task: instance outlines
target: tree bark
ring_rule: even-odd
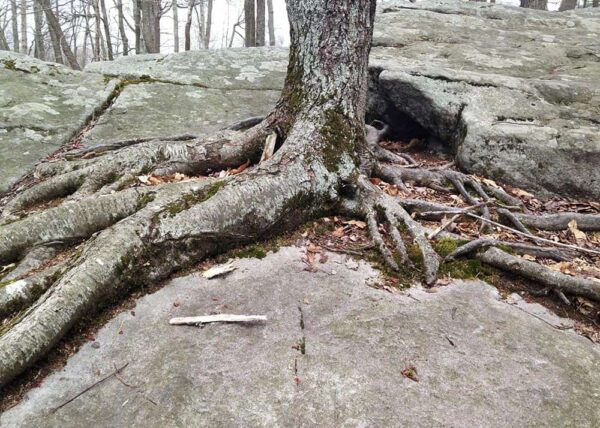
[[[276,42],[275,37],[274,14],[273,5],[273,0],[267,0],[268,20],[269,41],[269,45],[271,46],[275,46]]]
[[[521,7],[534,9],[541,10],[547,10],[547,0],[520,0],[520,5]]]
[[[105,4],[105,0],[99,0],[102,14],[102,18],[104,29],[106,40],[106,46],[108,55],[108,59],[111,61],[114,60],[112,43],[110,33],[110,29],[108,16]]]
[[[160,25],[161,13],[160,0],[142,0],[140,4],[142,31],[145,47],[145,51],[148,53],[160,53]]]
[[[13,49],[15,52],[19,52],[20,43],[19,41],[18,18],[18,13],[17,0],[11,0],[11,23],[12,27]]]
[[[43,12],[42,7],[39,0],[33,0],[34,16],[35,25],[34,40],[34,56],[39,59],[45,60],[45,50],[43,40]]]
[[[174,52],[177,53],[179,52],[179,28],[178,7],[177,0],[173,0],[172,6],[173,18],[173,34],[174,48]]]
[[[134,24],[135,42],[135,46],[136,54],[140,54],[144,52],[143,50],[143,46],[141,32],[141,19],[140,0],[133,0],[133,8]]]
[[[205,28],[205,39],[204,37],[205,42],[204,46],[205,50],[210,48],[210,44],[212,28],[213,1],[214,0],[208,0],[207,5],[206,23]]]
[[[193,16],[193,12],[195,5],[195,0],[189,0],[188,8],[187,12],[187,16],[184,33],[185,41],[184,50],[188,52],[191,48],[191,29]]]
[[[20,16],[21,26],[20,31],[21,29],[20,40],[20,52],[26,54],[28,53],[27,30],[27,0],[21,0],[20,5]]]
[[[256,0],[256,46],[265,46],[266,15],[265,0]]]
[[[244,4],[245,28],[245,47],[252,47],[256,46],[256,33],[255,10],[255,0],[245,0]]]
[[[123,46],[123,55],[128,57],[129,53],[129,41],[125,29],[124,22],[123,5],[122,0],[116,0],[116,5],[118,17],[119,32],[120,34]]]

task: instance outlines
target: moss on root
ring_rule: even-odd
[[[193,206],[206,201],[213,197],[225,184],[224,182],[218,182],[198,193],[188,193],[183,195],[181,199],[173,203],[167,205],[165,209],[169,216],[173,217],[181,212],[189,209]]]

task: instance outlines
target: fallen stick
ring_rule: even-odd
[[[96,386],[107,380],[112,377],[117,375],[128,366],[129,363],[125,363],[124,365],[114,371],[103,378],[99,380],[82,391],[66,401],[60,405],[50,410],[50,414],[54,413],[75,400]]]
[[[189,317],[181,317],[173,318],[168,322],[172,325],[193,325],[218,322],[233,323],[252,323],[256,322],[267,321],[267,317],[262,315],[244,315],[222,314],[216,315]]]

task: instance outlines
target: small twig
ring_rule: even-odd
[[[589,253],[591,254],[600,255],[600,251],[588,249],[575,245],[569,244],[565,244],[560,242],[556,242],[545,238],[538,237],[529,233],[525,233],[518,230],[494,221],[468,212],[466,212],[465,215],[481,220],[485,221],[493,225],[510,231],[516,234],[527,237],[530,239],[541,242],[549,243],[553,245]]]
[[[214,315],[190,317],[182,317],[172,318],[168,323],[172,325],[193,325],[218,322],[232,323],[247,323],[267,321],[267,316],[247,315],[219,314],[218,315]]]
[[[50,412],[52,414],[54,413],[75,400],[93,388],[107,380],[117,375],[128,366],[129,363],[125,363],[124,365],[114,371],[103,378],[99,380],[82,391],[66,401],[60,405],[52,409]]]
[[[452,224],[465,213],[471,210],[479,208],[483,205],[487,204],[489,202],[485,202],[469,207],[461,212],[453,216],[452,218],[445,222],[437,229],[429,235],[429,239],[433,239],[434,238]]]

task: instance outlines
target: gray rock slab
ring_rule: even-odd
[[[111,62],[98,62],[87,65],[85,69],[87,71],[133,79],[151,79],[178,84],[195,85],[217,89],[248,89],[279,90],[283,87],[288,61],[288,51],[284,48],[239,48],[235,49],[187,51],[182,53],[165,55],[158,54],[123,57]]]
[[[42,157],[54,151],[67,142],[82,128],[91,115],[105,103],[113,91],[116,81],[107,82],[103,75],[77,72],[57,64],[47,63],[22,55],[10,52],[0,52],[0,192],[4,191],[21,175],[30,168]]]
[[[91,131],[84,136],[83,144],[91,145],[137,138],[173,137],[185,134],[201,135],[216,131],[244,118],[266,114],[275,106],[281,91],[239,89],[235,90],[207,89],[189,85],[176,85],[164,83],[140,83],[127,85],[113,104],[99,119]]]
[[[600,89],[600,10],[585,10],[555,13],[480,3],[448,1],[426,1],[415,3],[397,1],[387,3],[377,18],[371,64],[379,71],[379,90],[399,110],[451,145],[461,168],[543,193],[585,197],[596,199],[600,197]]]
[[[316,274],[304,271],[302,248],[286,247],[260,261],[253,259],[236,260],[237,270],[223,278],[208,280],[197,274],[175,279],[162,289],[139,300],[135,309],[119,314],[99,331],[95,342],[84,345],[61,370],[48,377],[39,388],[33,389],[19,405],[0,416],[1,427],[36,427],[125,426],[138,427],[331,426],[374,427],[397,426],[487,426],[491,427],[544,426],[596,427],[600,422],[600,354],[598,347],[574,333],[554,328],[519,307],[500,300],[495,289],[481,282],[455,282],[432,293],[417,289],[394,295],[365,285],[377,281],[377,272],[361,261],[357,270],[340,255],[331,254]],[[213,313],[268,315],[267,323],[254,325],[214,324],[202,328],[169,326],[169,318]],[[118,379],[112,377],[54,413],[49,411],[125,363],[129,363]],[[401,371],[412,364],[417,368],[419,383],[403,377]]]

